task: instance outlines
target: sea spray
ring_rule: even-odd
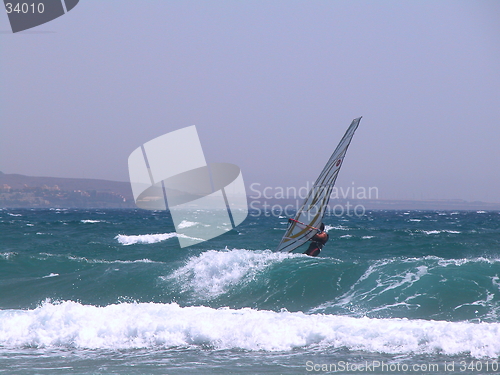
[[[253,351],[287,351],[297,348],[320,346],[324,348],[344,348],[378,353],[399,354],[437,354],[452,355],[469,354],[476,358],[497,358],[500,354],[500,323],[475,323],[396,319],[376,319],[317,314],[309,315],[299,312],[275,312],[248,308],[238,309],[223,308],[217,309],[202,306],[182,307],[176,304],[136,303],[123,303],[100,307],[69,301],[56,303],[46,302],[34,310],[12,310],[0,311],[0,345],[4,347],[34,347],[41,348],[58,347],[88,349],[110,349],[119,350],[135,348],[180,347],[211,347],[215,349],[243,349]]]

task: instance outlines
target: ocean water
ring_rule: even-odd
[[[235,230],[209,241],[180,250],[169,212],[134,210],[80,210],[70,209],[28,210],[0,209],[0,372],[8,374],[314,374],[323,373],[500,373],[500,212],[374,211],[362,216],[325,217],[330,240],[318,258],[297,254],[272,253],[286,229],[287,219],[273,215],[250,216]],[[194,220],[183,225],[201,225]]]

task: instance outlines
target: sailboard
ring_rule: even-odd
[[[321,173],[312,187],[299,210],[294,218],[289,220],[289,225],[276,251],[287,252],[291,252],[305,243],[309,240],[317,233],[322,222],[329,199],[343,161],[353,136],[359,124],[361,117],[353,120],[337,147],[329,159]]]

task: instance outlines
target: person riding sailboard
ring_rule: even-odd
[[[293,251],[308,241],[312,241],[305,254],[317,257],[324,245],[328,240],[328,235],[324,230],[323,218],[333,188],[346,153],[353,136],[359,124],[361,117],[353,120],[342,139],[325,166],[297,213],[294,219],[289,219],[289,226],[276,250],[291,252]]]
[[[318,256],[326,242],[328,241],[329,237],[328,233],[325,230],[325,226],[322,222],[320,228],[315,228],[303,223],[290,218],[288,219],[289,223],[296,222],[300,226],[304,228],[308,228],[311,230],[316,231],[312,238],[308,239],[311,243],[308,248],[303,254],[305,254],[313,257]]]
[[[313,257],[318,256],[326,242],[328,241],[329,237],[328,233],[324,231],[325,227],[324,223],[322,223],[318,232],[310,239],[311,243],[308,249],[303,253],[305,254]]]

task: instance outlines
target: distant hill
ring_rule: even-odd
[[[129,182],[124,182],[95,179],[45,177],[36,177],[17,174],[5,174],[0,171],[0,207],[23,207],[27,208],[38,207],[42,208],[53,207],[96,208],[136,208]],[[389,200],[380,199],[358,200],[332,199],[329,205],[333,207],[338,204],[346,208],[350,205],[351,209],[359,205],[368,210],[491,210],[500,211],[500,203],[474,202],[469,202],[462,200]],[[302,199],[284,199],[256,200],[248,198],[249,208],[269,208],[275,205],[284,207],[288,205],[294,207],[300,206]]]
[[[92,190],[112,192],[122,195],[126,198],[133,199],[131,187],[129,182],[111,181],[107,180],[95,179],[69,178],[47,177],[40,177],[28,176],[17,174],[6,174],[0,171],[0,186],[5,184],[9,185],[12,189],[22,189],[26,185],[30,187],[41,187],[45,185],[49,187],[58,186],[59,189],[68,191],[81,190],[87,191]]]
[[[7,174],[0,172],[0,207],[73,207],[77,208],[82,207],[87,208],[91,207],[124,208],[136,208],[132,193],[130,183],[124,182],[95,179],[44,177],[27,176],[18,174]]]

